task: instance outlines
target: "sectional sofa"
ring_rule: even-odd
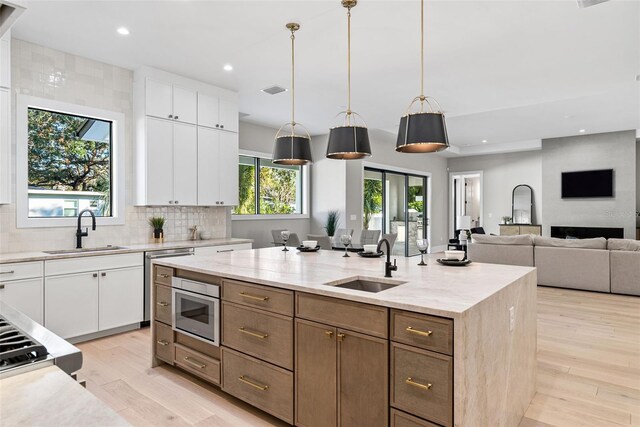
[[[562,239],[529,235],[509,236],[497,236],[474,234],[468,248],[468,258],[476,262],[480,262],[529,266],[535,266],[538,271],[538,285],[547,286],[640,296],[640,241],[625,239]]]

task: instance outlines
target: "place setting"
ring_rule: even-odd
[[[436,260],[439,264],[447,266],[464,266],[468,265],[473,261],[466,259],[466,255],[465,251],[461,250],[445,250],[445,258],[440,258]]]
[[[297,250],[301,252],[317,252],[320,250],[320,246],[318,244],[317,240],[303,240],[300,246],[296,247]]]

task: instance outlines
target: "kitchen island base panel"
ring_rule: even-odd
[[[454,426],[517,426],[525,413],[535,393],[536,385],[536,359],[537,337],[536,311],[537,299],[537,277],[535,269],[502,289],[491,298],[485,300],[468,310],[454,322]],[[511,306],[514,310],[513,330],[510,331],[510,311]]]

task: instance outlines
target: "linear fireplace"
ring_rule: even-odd
[[[611,238],[624,238],[624,228],[592,227],[568,226],[551,226],[551,237],[562,238],[575,238],[579,239],[603,237],[608,239]]]

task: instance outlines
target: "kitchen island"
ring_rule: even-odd
[[[451,426],[517,426],[535,392],[536,323],[536,273],[535,268],[475,263],[465,267],[442,267],[431,256],[426,267],[417,266],[416,258],[400,258],[393,278],[383,278],[384,258],[366,259],[353,254],[345,259],[340,252],[320,251],[316,253],[284,252],[279,247],[157,261],[155,272],[153,339],[154,363],[166,362],[220,385],[222,389],[290,423],[298,425],[340,425]],[[220,347],[172,330],[171,283],[174,276],[220,288]],[[385,289],[377,293],[342,287],[372,282]]]

